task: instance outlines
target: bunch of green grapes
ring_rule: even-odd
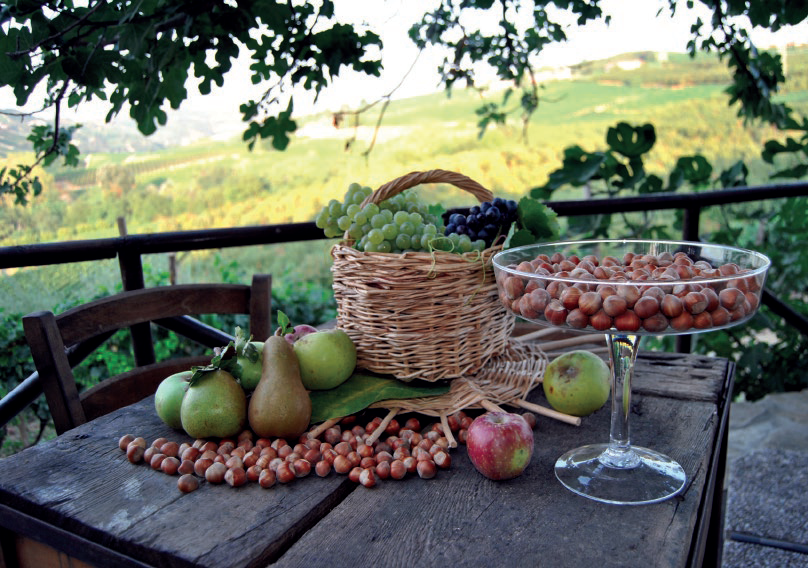
[[[442,236],[445,230],[441,216],[429,213],[428,206],[415,192],[405,191],[377,204],[370,203],[362,207],[361,203],[372,193],[372,189],[353,182],[349,187],[342,202],[333,199],[320,211],[315,219],[316,226],[322,229],[328,238],[342,237],[346,232],[354,242],[354,248],[366,252],[392,252],[444,250],[462,253],[484,248],[484,243],[474,243],[467,237],[463,240],[461,235]]]

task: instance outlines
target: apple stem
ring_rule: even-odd
[[[562,413],[521,399],[517,399],[514,404],[520,407],[534,412],[541,415],[551,418],[576,426],[580,426],[581,422],[581,418]]]
[[[393,418],[397,415],[401,408],[396,407],[389,410],[388,414],[384,418],[378,426],[364,442],[368,445],[372,445],[385,431],[387,427]]]
[[[440,420],[442,427],[444,435],[447,438],[450,448],[457,448],[458,444],[452,433],[448,423],[448,419],[445,412],[441,412],[440,416]]]
[[[321,434],[341,421],[343,417],[339,417],[337,418],[333,418],[325,421],[318,426],[311,430],[307,435],[309,439],[317,438]]]

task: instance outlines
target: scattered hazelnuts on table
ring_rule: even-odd
[[[762,289],[762,279],[733,263],[727,263],[716,267],[705,260],[694,260],[684,253],[636,254],[628,252],[621,259],[611,256],[600,258],[592,254],[584,257],[540,254],[535,259],[514,264],[497,274],[500,301],[512,312],[529,320],[546,321],[556,326],[583,330],[661,333],[666,332],[683,332],[721,327],[753,315],[758,306]]]
[[[132,464],[145,463],[155,470],[178,478],[177,485],[180,492],[189,493],[199,488],[202,479],[211,484],[227,484],[234,488],[253,482],[264,488],[293,482],[314,472],[319,477],[326,477],[332,473],[346,475],[355,482],[369,489],[386,479],[401,480],[410,474],[426,479],[434,478],[440,470],[450,468],[452,461],[449,442],[440,423],[435,423],[422,429],[418,418],[410,418],[402,425],[393,418],[386,427],[383,436],[370,438],[383,421],[378,416],[363,426],[356,423],[355,417],[347,417],[315,438],[306,432],[296,442],[283,439],[256,438],[251,430],[245,430],[235,439],[226,438],[218,441],[198,439],[191,443],[178,443],[161,437],[148,444],[144,438],[126,434],[119,439],[118,445]],[[462,444],[473,418],[460,411],[449,416],[447,422],[455,436]],[[536,416],[527,411],[523,416],[535,427]]]

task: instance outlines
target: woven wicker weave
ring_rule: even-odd
[[[332,248],[334,289],[338,314],[338,326],[349,334],[356,345],[358,356],[357,366],[374,372],[392,375],[402,380],[420,379],[430,381],[458,378],[475,374],[496,354],[504,351],[515,320],[501,305],[490,259],[501,247],[495,247],[462,255],[448,252],[365,253],[351,247],[352,242],[347,239]],[[364,201],[376,203],[422,183],[449,183],[470,193],[481,202],[493,199],[491,192],[466,176],[442,170],[432,170],[425,172],[413,172],[381,186]]]
[[[499,355],[492,357],[483,369],[474,375],[453,380],[448,393],[444,395],[420,398],[383,400],[371,406],[375,408],[398,409],[399,413],[414,412],[437,417],[468,409],[481,408],[483,400],[499,405],[514,405],[520,401],[524,401],[531,390],[540,384],[548,359],[541,347],[536,344],[523,343],[516,341],[509,341],[504,351]]]

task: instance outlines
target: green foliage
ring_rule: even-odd
[[[13,3],[0,9],[0,53],[4,55],[0,71],[0,87],[12,86],[18,107],[23,107],[40,84],[46,84],[45,108],[55,108],[54,126],[35,127],[31,138],[39,163],[47,164],[60,155],[73,164],[79,151],[71,142],[73,129],[60,127],[60,113],[64,104],[71,109],[95,98],[109,103],[108,122],[127,105],[141,133],[147,136],[166,124],[168,108],[177,109],[188,96],[185,85],[191,74],[199,81],[199,92],[208,95],[214,84],[221,86],[242,44],[251,52],[252,83],[270,83],[261,100],[247,102],[240,108],[249,126],[244,136],[251,149],[257,140],[269,138],[276,149],[284,149],[289,141],[288,134],[297,127],[290,117],[293,106],[289,92],[294,85],[319,94],[345,65],[358,72],[378,76],[381,62],[367,55],[371,48],[382,46],[380,38],[372,32],[359,32],[343,24],[335,23],[333,1],[288,4],[249,0],[233,3],[204,0],[151,0],[140,2],[118,0],[85,6],[71,3]],[[29,165],[0,171],[0,192],[15,193],[20,201],[29,192],[37,192],[40,186]]]

